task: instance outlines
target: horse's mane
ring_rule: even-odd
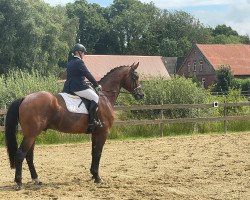
[[[100,82],[104,81],[107,77],[108,76],[115,71],[116,71],[121,68],[128,67],[130,66],[123,65],[121,66],[119,66],[112,69],[108,72],[105,74],[107,75],[105,75],[101,78],[99,82],[102,83]]]

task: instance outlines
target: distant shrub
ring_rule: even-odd
[[[158,78],[153,80],[143,82],[143,90],[145,94],[145,98],[139,102],[145,105],[174,104],[182,104],[207,103],[207,96],[210,95],[206,90],[200,87],[190,79],[188,79],[181,77],[175,77],[170,80],[166,80],[162,78]],[[205,113],[199,109],[176,109],[174,110],[168,110],[164,111],[165,118],[166,117],[174,118],[179,117],[184,117],[199,116]],[[130,118],[132,117],[141,118],[147,117],[148,118],[154,118],[158,116],[160,111],[134,111],[132,112],[127,112],[126,116]],[[135,104],[136,103],[131,96],[129,97],[122,94],[118,99],[118,104],[127,105]]]
[[[233,88],[236,89],[241,90],[243,95],[246,94],[250,94],[250,79],[240,79],[237,78],[233,79]]]
[[[232,71],[230,66],[226,65],[221,65],[217,71],[216,70],[217,83],[215,84],[214,91],[217,92],[225,92],[229,91],[230,88],[233,88],[233,79],[234,79]]]
[[[4,105],[8,105],[11,102],[16,99],[27,95],[31,93],[45,90],[53,93],[57,93],[62,90],[62,85],[57,83],[58,78],[54,75],[43,76],[36,70],[32,70],[32,72],[30,73],[24,71],[18,70],[17,71],[13,71],[5,75],[0,76],[0,88],[1,94],[0,103],[0,107],[1,109]]]

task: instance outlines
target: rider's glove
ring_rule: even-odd
[[[98,92],[102,91],[102,87],[103,86],[99,85],[94,89]]]

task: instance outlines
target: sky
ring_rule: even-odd
[[[206,26],[214,28],[218,25],[225,24],[235,30],[241,35],[246,35],[247,33],[250,37],[250,0],[139,0],[145,3],[153,2],[157,7],[162,9],[166,9],[170,11],[181,10],[187,12],[193,16]],[[112,4],[113,0],[86,0],[90,3],[96,3],[104,7]],[[74,2],[74,0],[43,0],[52,5],[57,5],[59,4],[64,5],[70,2]]]

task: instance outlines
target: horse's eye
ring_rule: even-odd
[[[132,79],[137,80],[139,79],[139,77],[137,73],[133,73],[132,78]]]

